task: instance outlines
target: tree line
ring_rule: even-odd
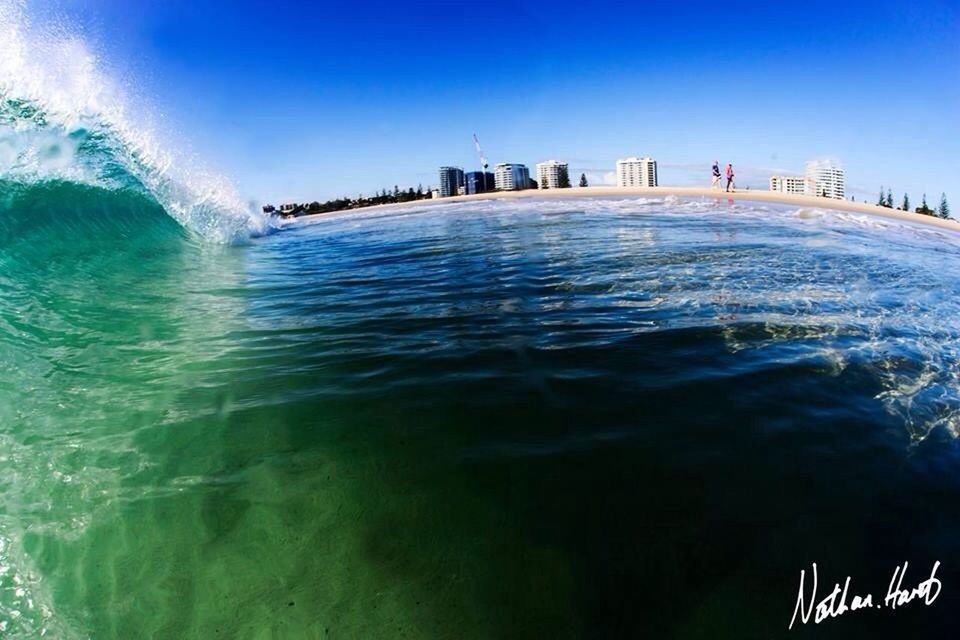
[[[569,188],[572,186],[568,170],[569,169],[563,168],[558,171],[558,188]],[[588,181],[585,173],[582,173],[579,181],[579,187],[583,188],[588,186]]]
[[[392,190],[386,189],[378,190],[373,196],[358,195],[355,199],[345,196],[323,202],[316,201],[308,203],[295,204],[292,211],[286,210],[279,213],[286,216],[296,216],[320,213],[327,213],[387,204],[410,202],[432,198],[429,186],[425,191],[421,183],[416,189],[410,188],[402,191],[396,184]],[[568,173],[563,170],[560,177],[560,188],[567,188],[571,186]],[[579,187],[588,187],[587,177],[583,173],[580,178]],[[267,204],[263,209],[265,213],[278,213],[275,207]],[[531,180],[531,188],[537,188],[536,181]]]
[[[372,196],[359,195],[355,198],[343,197],[322,202],[315,201],[296,205],[293,211],[284,211],[282,215],[290,215],[295,216],[339,211],[388,204],[410,202],[431,198],[430,189],[424,190],[420,184],[415,191],[412,187],[403,191],[396,184],[392,191],[385,188],[378,191]],[[275,208],[269,205],[263,208],[266,213],[275,213]]]
[[[937,217],[944,219],[950,218],[950,210],[945,193],[942,193],[939,206],[935,209],[931,208],[928,204],[926,194],[923,194],[921,205],[913,210],[916,213]],[[894,207],[892,190],[888,188],[885,193],[883,186],[881,187],[877,206],[911,212],[911,204],[908,194],[904,194],[902,203],[899,207]]]

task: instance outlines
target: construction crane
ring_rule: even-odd
[[[488,162],[481,147],[480,142],[476,133],[473,134],[473,139],[478,157],[480,162],[483,178],[483,185],[484,191],[489,191],[487,183],[487,178]]]

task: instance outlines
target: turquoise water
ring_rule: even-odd
[[[141,192],[55,182],[27,184],[0,184],[0,623],[4,637],[231,638],[777,637],[787,632],[801,570],[815,560],[834,582],[848,576],[880,594],[898,563],[928,567],[940,559],[944,594],[930,607],[850,617],[791,635],[865,637],[881,632],[954,631],[957,542],[958,278],[949,268],[960,247],[950,235],[843,214],[684,200],[593,199],[504,201],[336,216],[230,246],[202,241]]]

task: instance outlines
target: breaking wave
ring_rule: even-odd
[[[126,95],[102,68],[102,64],[81,38],[60,27],[34,28],[22,1],[0,0],[0,174],[5,192],[13,188],[21,191],[42,183],[73,184],[136,193],[160,206],[169,216],[196,235],[213,242],[234,242],[267,231],[271,223],[241,200],[226,179],[199,168],[191,158],[177,156],[161,146],[157,133],[146,123],[133,118],[130,113],[144,113],[143,108],[134,109]]]

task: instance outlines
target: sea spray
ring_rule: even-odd
[[[46,27],[32,24],[24,2],[0,0],[0,178],[10,181],[28,183],[51,180],[73,182],[108,188],[139,189],[159,203],[173,219],[204,238],[216,242],[234,242],[269,231],[271,221],[248,206],[225,178],[203,168],[195,159],[161,145],[158,133],[143,117],[135,118],[130,114],[150,111],[136,105],[104,69],[104,65],[81,37],[62,26]]]

